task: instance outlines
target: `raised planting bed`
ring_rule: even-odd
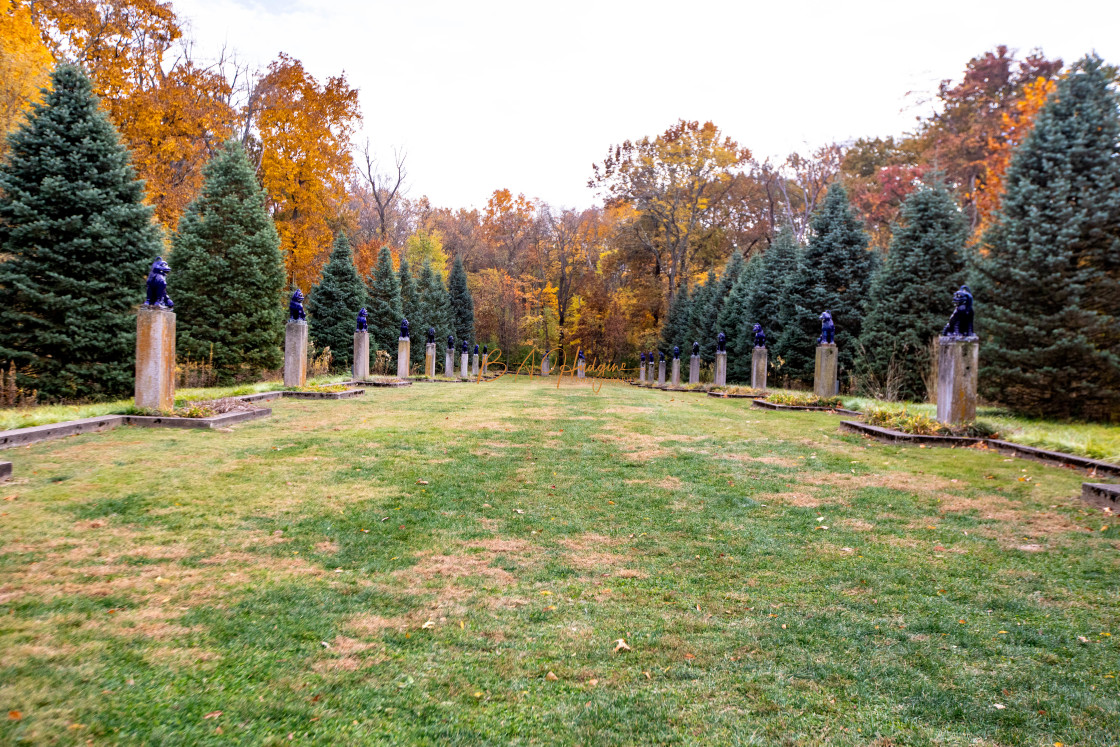
[[[357,387],[382,387],[386,388],[405,387],[412,385],[412,380],[391,379],[385,380],[356,380],[344,383],[348,386]]]
[[[841,408],[834,408],[815,406],[786,405],[774,403],[761,399],[755,399],[752,406],[764,409],[790,411],[815,411],[854,416],[860,416],[862,413]]]
[[[292,391],[286,390],[281,393],[285,398],[305,399],[321,399],[334,400],[349,399],[365,395],[365,390],[354,388],[336,392],[324,391]]]
[[[1083,483],[1081,496],[1084,501],[1102,508],[1107,508],[1114,512],[1120,511],[1120,485],[1115,484]]]
[[[4,481],[10,479],[13,473],[12,462],[0,462],[0,481]]]
[[[889,443],[903,443],[942,447],[978,447],[992,450],[1002,454],[1010,455],[1052,465],[1086,470],[1091,474],[1100,474],[1120,477],[1120,465],[1113,464],[1080,456],[1050,451],[990,438],[911,434],[855,421],[841,421],[840,430],[859,433]]]

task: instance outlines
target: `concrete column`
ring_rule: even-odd
[[[142,306],[139,310],[137,320],[135,391],[135,405],[139,408],[166,411],[174,410],[176,344],[175,340],[176,318],[175,312],[159,307]]]
[[[645,362],[639,364],[639,383],[643,384],[646,382],[647,374],[647,370]]]
[[[577,378],[581,379],[585,379],[585,360],[580,359],[577,363]]]
[[[726,386],[727,356],[726,351],[717,351],[716,356],[716,362],[714,386],[719,387]]]
[[[453,360],[453,350],[447,349],[445,357],[445,376],[449,378],[455,378],[455,372]]]
[[[472,369],[471,367],[472,374],[472,378],[477,378],[479,374],[479,354],[473,352],[472,357]]]
[[[948,424],[958,424],[974,420],[976,415],[978,376],[978,362],[979,344],[977,338],[965,339],[942,337],[939,339],[938,364],[937,409],[937,421]]]
[[[436,374],[436,343],[427,343],[425,351],[425,375],[430,378],[434,378]]]
[[[398,338],[398,355],[397,378],[402,379],[408,379],[410,371],[410,339],[406,338]]]
[[[820,397],[830,397],[838,394],[838,350],[835,344],[823,344],[817,346],[816,351],[814,382],[814,393]]]
[[[694,385],[699,383],[700,360],[700,356],[696,355],[692,355],[690,358],[690,364],[689,383]]]
[[[370,359],[369,358],[369,335],[368,330],[359,330],[354,333],[353,362],[353,379],[359,381],[364,380],[369,378]]]
[[[658,362],[658,368],[657,385],[662,388],[665,384],[666,365],[664,360]]]
[[[482,373],[485,377],[488,373],[488,361],[489,353],[483,356],[482,363]]]
[[[671,386],[675,389],[680,387],[680,360],[675,358],[672,362]]]
[[[306,321],[289,321],[286,326],[285,354],[284,363],[284,386],[301,387],[306,385],[308,333],[308,327]]]
[[[655,370],[656,361],[650,360],[647,364],[648,368],[647,377],[648,382],[652,385],[654,382],[656,377]]]
[[[549,360],[547,356],[542,358],[540,366],[540,372],[541,376],[548,376],[550,369]]]
[[[766,389],[767,384],[768,362],[768,350],[764,347],[754,347],[752,357],[752,375],[751,384],[752,388],[760,390]]]
[[[468,378],[468,361],[469,357],[468,353],[461,353],[460,360],[460,376],[465,379]]]

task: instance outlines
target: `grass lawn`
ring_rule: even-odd
[[[674,394],[609,383],[596,395],[589,386],[507,377],[491,384],[373,389],[354,401],[277,401],[271,418],[221,432],[121,429],[8,451],[19,477],[0,491],[0,743],[472,744],[1109,745],[1120,741],[1120,524],[1077,500],[1082,474],[977,451],[888,446],[838,432],[836,415],[750,410],[749,401]]]

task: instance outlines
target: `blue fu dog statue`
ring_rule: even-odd
[[[429,327],[427,334],[427,344],[434,344],[436,331],[435,331],[434,327]]]
[[[367,312],[366,308],[361,308],[357,315],[356,326],[356,331],[368,331]]]
[[[817,344],[835,344],[834,337],[834,323],[830,311],[826,310],[819,316],[822,326],[822,331]]]
[[[401,323],[400,332],[400,338],[405,340],[409,339],[409,323],[407,318],[403,318]]]
[[[766,335],[760,323],[756,323],[753,325],[753,329],[755,340],[755,348],[766,348]]]
[[[975,337],[973,329],[974,316],[973,305],[973,297],[967,285],[963,285],[953,296],[954,310],[948,322],[941,333],[944,337],[965,338],[971,338]]]
[[[166,276],[170,269],[169,265],[161,257],[157,257],[151,266],[147,281],[146,299],[145,306],[173,309],[174,305],[166,291],[167,285]]]
[[[306,321],[306,316],[303,304],[304,296],[300,290],[296,289],[292,294],[289,305],[289,322]]]

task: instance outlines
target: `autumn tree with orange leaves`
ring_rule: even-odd
[[[0,158],[4,155],[7,149],[6,135],[21,121],[23,114],[32,103],[40,100],[40,90],[47,82],[53,59],[32,22],[31,14],[27,8],[13,6],[10,0],[0,0]]]

